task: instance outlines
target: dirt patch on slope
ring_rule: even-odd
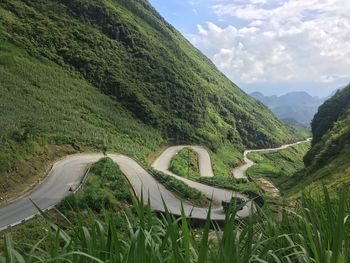
[[[273,197],[277,197],[281,196],[279,189],[276,188],[269,180],[259,177],[260,178],[256,178],[255,181],[263,191],[267,193]]]

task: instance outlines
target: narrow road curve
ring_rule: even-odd
[[[154,162],[152,166],[156,169],[163,172],[167,172],[168,174],[168,169],[170,166],[171,159],[181,150],[186,147],[190,148],[195,152],[197,153],[198,157],[199,167],[201,176],[206,177],[213,177],[214,173],[212,169],[211,159],[209,154],[207,150],[204,148],[200,146],[182,145],[178,146],[173,146],[166,149]]]
[[[190,147],[198,154],[200,171],[201,176],[205,176],[210,177],[214,176],[212,169],[211,163],[210,156],[208,152],[205,148],[198,146],[174,146],[167,149],[156,159],[152,165],[152,167],[159,171],[175,177],[175,178],[184,182],[190,186],[199,190],[210,199],[212,200],[214,206],[220,206],[222,200],[227,200],[234,196],[247,200],[249,199],[240,193],[210,186],[197,182],[191,180],[177,175],[168,170],[169,168],[172,157],[176,155],[179,151],[185,147]],[[246,207],[240,211],[239,216],[244,217],[249,215],[249,211],[251,207],[251,202],[248,202]]]
[[[87,165],[96,162],[104,155],[96,153],[87,153],[85,154],[77,154],[68,156],[54,164],[54,165],[47,178],[40,184],[29,194],[18,199],[4,207],[0,208],[0,230],[19,224],[34,217],[38,212],[30,200],[43,210],[49,209],[55,206],[66,196],[70,194],[69,188],[74,189],[78,187],[86,171]],[[162,199],[164,200],[169,210],[176,215],[181,215],[181,200],[161,184],[140,165],[133,159],[124,155],[111,154],[107,155],[118,164],[130,183],[137,197],[141,198],[141,193],[143,193],[144,200],[150,200],[152,208],[156,211],[164,211]],[[203,192],[207,196],[213,199],[214,205],[219,205],[221,201],[236,195],[248,201],[248,198],[238,193],[201,184],[175,175],[167,171],[171,159],[183,145],[178,148],[171,147],[167,150],[154,162],[153,167],[172,175]],[[201,172],[205,176],[213,176],[209,154],[204,148],[195,146],[192,148],[198,152]],[[187,216],[198,219],[206,219],[208,211],[207,208],[194,207],[187,203],[183,202],[184,209]],[[214,207],[211,212],[211,219],[221,221],[225,219],[225,213],[221,207]],[[247,217],[251,210],[252,204],[250,200],[245,207],[239,211],[237,216],[242,217]]]
[[[10,226],[14,226],[32,218],[39,213],[30,200],[31,200],[43,210],[50,209],[56,205],[66,196],[70,194],[69,188],[78,188],[88,165],[97,161],[104,156],[97,153],[69,155],[68,156],[54,164],[47,178],[30,193],[18,199],[4,207],[0,208],[0,231]],[[132,158],[123,155],[109,154],[108,157],[118,164],[130,183],[137,197],[141,197],[142,192],[144,196],[144,200],[150,200],[152,207],[155,211],[164,211],[162,197],[171,213],[177,215],[181,215],[181,202],[187,216],[199,219],[205,219],[207,215],[208,209],[196,207],[182,201],[160,183]],[[209,154],[205,148],[197,146],[183,146],[168,147],[155,161],[152,166],[156,169],[175,177],[200,191],[213,201],[213,208],[211,212],[211,216],[212,220],[225,220],[225,214],[223,210],[220,206],[221,201],[236,196],[248,201],[245,207],[239,211],[237,216],[244,218],[248,216],[252,208],[252,202],[245,196],[232,191],[213,187],[186,179],[175,174],[169,171],[170,162],[173,156],[179,152],[183,147],[191,147],[198,155],[201,176],[212,177],[214,175]],[[233,173],[235,178],[246,178],[245,171],[255,163],[246,156],[251,152],[269,152],[281,150],[297,144],[303,143],[312,140],[311,139],[281,146],[277,148],[254,150],[248,150],[244,152],[244,158],[245,164],[235,169]]]
[[[237,179],[243,179],[248,180],[247,175],[246,177],[246,172],[248,169],[249,168],[256,164],[256,163],[251,160],[248,158],[248,154],[252,152],[273,152],[285,149],[299,144],[304,143],[311,141],[312,138],[308,138],[307,140],[300,141],[295,143],[283,145],[281,147],[264,149],[250,150],[248,150],[244,151],[244,162],[246,163],[234,169],[232,172],[233,177]]]

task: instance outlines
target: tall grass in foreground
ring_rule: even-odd
[[[81,223],[77,226],[72,226],[73,231],[69,234],[48,220],[52,229],[45,238],[49,245],[48,249],[42,249],[43,239],[39,241],[27,251],[18,251],[10,235],[5,236],[5,250],[3,256],[0,256],[0,262],[129,262],[182,262],[186,263],[197,262],[299,262],[344,263],[349,262],[350,258],[349,242],[350,238],[350,231],[348,219],[350,199],[349,195],[342,194],[339,198],[331,200],[325,188],[323,199],[314,199],[304,194],[294,212],[284,210],[280,219],[276,220],[275,216],[264,214],[260,212],[246,220],[237,222],[233,214],[227,215],[224,227],[220,228],[218,224],[212,223],[209,216],[201,229],[192,229],[190,222],[186,217],[175,218],[167,211],[160,217],[155,217],[148,205],[144,205],[142,200],[134,202],[138,220],[136,225],[129,224],[129,231],[127,239],[121,237],[116,227],[117,223],[113,216],[103,222],[96,220],[94,224],[87,226]]]

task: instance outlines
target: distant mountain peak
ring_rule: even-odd
[[[258,91],[254,91],[256,92],[254,92],[249,95],[254,97],[255,96],[266,96],[264,94]]]
[[[298,123],[302,125],[309,126],[314,115],[317,111],[318,107],[326,100],[324,98],[320,99],[321,98],[311,96],[308,92],[302,91],[289,92],[283,95],[279,96],[274,95],[270,96],[264,96],[261,92],[257,91],[250,94],[251,96],[260,101],[268,107],[269,107],[272,112],[283,121],[289,124]]]

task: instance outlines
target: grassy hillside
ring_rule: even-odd
[[[165,136],[180,140],[190,140],[203,141],[214,149],[225,140],[249,146],[267,146],[294,139],[292,133],[284,126],[263,106],[247,96],[216,69],[212,63],[193,47],[173,28],[163,20],[147,1],[136,0],[130,1],[91,0],[61,1],[48,0],[24,1],[1,1],[0,8],[2,31],[2,39],[10,42],[24,49],[33,57],[46,58],[64,68],[77,72],[91,84],[104,93],[111,96],[144,122],[160,129]]]
[[[178,175],[189,178],[197,179],[200,177],[199,162],[197,153],[195,152],[190,148],[186,147],[179,151],[171,160],[169,170],[173,172]]]
[[[169,170],[176,174],[204,184],[210,185],[215,187],[228,189],[244,193],[251,197],[255,197],[257,194],[261,194],[257,186],[253,183],[238,179],[233,178],[231,174],[233,168],[229,169],[227,168],[230,166],[225,164],[225,160],[217,161],[214,160],[214,177],[208,177],[200,176],[198,157],[197,153],[190,148],[185,147],[176,154],[171,160]],[[231,154],[226,155],[228,159],[230,155],[234,162],[235,160],[235,153],[234,148]],[[220,154],[216,154],[215,157],[220,159]],[[215,164],[221,165],[215,169]]]
[[[29,185],[35,181],[34,174],[44,173],[51,160],[66,154],[77,152],[80,144],[81,150],[108,148],[106,149],[121,152],[132,155],[141,159],[145,156],[159,147],[162,141],[160,132],[136,119],[115,100],[101,93],[78,75],[63,69],[59,66],[49,61],[35,59],[22,50],[12,45],[1,42],[0,47],[0,85],[1,89],[0,98],[0,121],[1,125],[0,134],[0,187],[1,197],[23,190],[23,185]]]
[[[222,155],[228,149],[234,148],[240,151],[245,147],[258,147],[275,145],[296,139],[295,131],[279,122],[266,107],[249,97],[217,70],[214,65],[188,42],[151,7],[147,1],[139,0],[34,0],[5,0],[0,2],[0,107],[1,111],[0,122],[0,188],[3,195],[11,195],[10,191],[18,192],[35,181],[33,175],[42,175],[49,167],[49,161],[69,153],[87,150],[110,150],[129,154],[141,160],[165,143],[193,142],[206,145],[216,154]],[[227,157],[216,167],[228,167]]]
[[[295,174],[298,171],[303,169],[304,165],[303,158],[307,152],[310,148],[310,143],[303,143],[275,152],[260,153],[254,152],[249,154],[248,157],[252,160],[258,164],[251,167],[247,170],[247,175],[255,177],[265,177],[272,182],[275,186],[281,190],[281,186],[283,186],[283,182],[289,181],[291,176]]]
[[[290,182],[291,194],[298,192],[302,187],[306,186],[314,192],[322,191],[322,183],[326,184],[329,188],[331,192],[340,191],[344,187],[348,187],[350,184],[350,98],[350,85],[336,93],[333,97],[328,100],[321,106],[312,123],[313,140],[311,149],[305,157],[305,163],[307,167],[304,171],[296,175],[294,179],[294,183]]]

